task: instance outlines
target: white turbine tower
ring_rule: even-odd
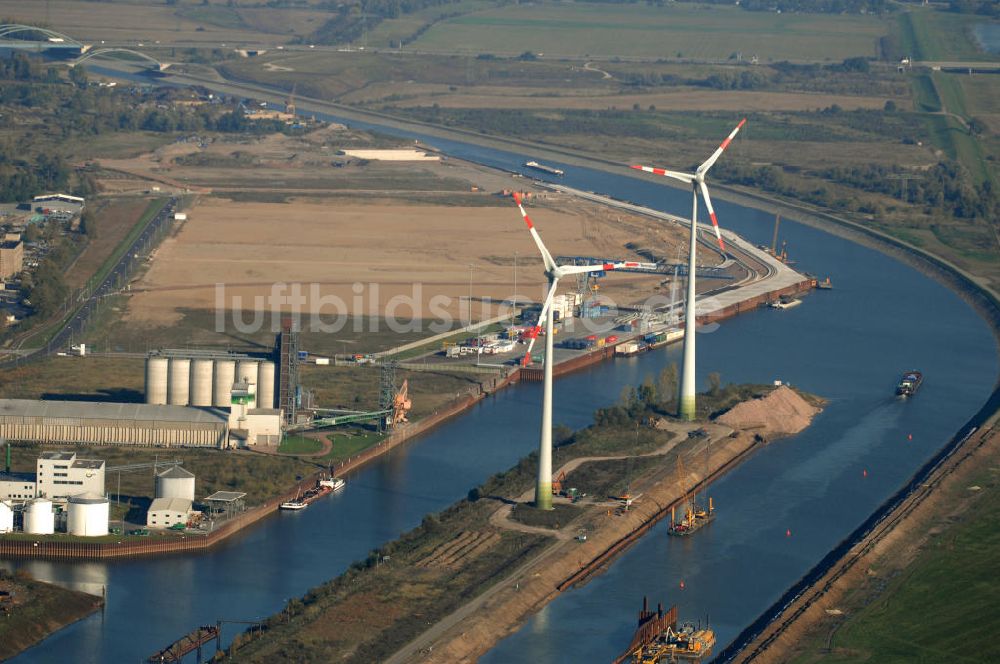
[[[624,262],[582,266],[574,265],[557,265],[542,241],[532,221],[524,209],[520,194],[514,193],[514,200],[517,205],[542,258],[549,287],[536,326],[528,331],[529,342],[524,364],[531,364],[531,350],[544,322],[546,339],[544,362],[543,400],[538,473],[535,496],[535,506],[540,509],[552,510],[552,398],[553,384],[552,379],[553,357],[553,302],[559,280],[567,276],[591,272],[606,271],[621,268],[638,266],[633,262]]]
[[[686,173],[633,164],[632,168],[676,179],[692,185],[693,192],[688,270],[687,293],[685,305],[685,327],[683,360],[679,406],[679,416],[685,420],[694,420],[696,415],[695,338],[696,312],[696,258],[698,195],[700,190],[711,219],[720,248],[725,253],[725,248],[705,180],[706,174],[726,149],[746,122],[744,117],[713,154],[692,173]]]

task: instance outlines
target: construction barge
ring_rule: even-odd
[[[643,609],[639,613],[638,625],[628,648],[614,660],[612,664],[663,664],[675,662],[701,662],[710,657],[716,640],[714,630],[689,623],[678,626],[677,611],[675,606],[664,612],[661,603],[655,612],[648,610],[647,598],[643,597]]]
[[[714,520],[714,507],[712,499],[709,497],[709,505],[707,510],[697,505],[694,500],[687,501],[685,508],[685,513],[681,520],[675,520],[675,513],[673,507],[671,510],[671,522],[668,528],[668,534],[672,536],[688,536],[710,523]]]

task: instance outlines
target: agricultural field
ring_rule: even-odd
[[[670,58],[725,61],[739,51],[748,59],[756,55],[761,62],[794,61],[836,61],[855,55],[876,56],[878,39],[886,33],[890,25],[877,17],[755,12],[717,5],[676,4],[663,7],[640,5],[566,3],[554,4],[513,5],[467,14],[437,23],[406,48],[423,52],[519,55],[527,50],[546,58],[577,57]]]
[[[180,42],[194,46],[219,47],[226,42],[231,46],[241,43],[284,43],[296,35],[310,32],[327,20],[332,13],[308,6],[291,8],[247,7],[230,6],[223,0],[215,0],[208,4],[189,2],[167,3],[147,1],[135,2],[84,2],[77,0],[48,0],[44,2],[24,2],[20,0],[0,0],[0,15],[12,21],[33,25],[44,25],[82,41],[137,45],[149,48]]]
[[[897,24],[893,29],[893,33],[896,37],[902,54],[917,60],[936,61],[966,61],[995,60],[988,54],[983,52],[974,41],[971,31],[974,24],[989,21],[986,18],[970,14],[959,14],[915,8],[898,15]]]

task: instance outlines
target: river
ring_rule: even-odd
[[[828,407],[805,433],[767,445],[717,483],[712,490],[719,514],[713,525],[689,540],[669,539],[660,526],[612,564],[609,571],[580,588],[564,593],[486,656],[483,662],[607,662],[628,643],[642,596],[678,605],[682,618],[709,618],[723,647],[888,497],[986,401],[998,374],[995,342],[986,323],[953,292],[909,267],[875,251],[784,219],[781,235],[800,268],[834,280],[835,290],[812,293],[801,307],[782,311],[762,310],[732,319],[699,339],[699,384],[713,370],[732,382],[785,380],[829,399]],[[506,468],[537,445],[541,385],[528,383],[500,392],[453,420],[349,476],[346,490],[299,513],[277,515],[207,553],[111,563],[5,562],[7,567],[24,567],[39,578],[94,592],[108,587],[107,610],[61,630],[14,662],[124,662],[141,660],[198,625],[225,620],[249,620],[278,612],[283,602],[332,577],[382,543],[417,525],[425,514],[446,507],[496,471]],[[576,428],[588,424],[595,409],[615,401],[623,388],[679,359],[679,346],[601,364],[557,380],[554,421]],[[689,214],[689,194],[656,183],[556,163],[568,172],[561,181],[576,188],[599,191],[677,214]],[[719,201],[720,223],[756,243],[770,242],[773,219],[769,214]],[[451,155],[514,171],[531,155],[509,153],[392,130],[409,138],[420,138]],[[917,367],[925,373],[925,384],[913,400],[902,402],[891,395],[900,372]],[[243,626],[224,625],[226,642]]]

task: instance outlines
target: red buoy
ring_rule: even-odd
[[[908,434],[907,440],[910,441],[912,441],[913,437],[912,434]]]
[[[681,580],[679,586],[680,584],[680,589],[682,589],[682,591],[685,587],[685,584],[683,580]]]
[[[866,469],[864,470],[863,471],[863,477],[867,477],[868,474]]]
[[[787,529],[786,532],[786,537],[791,537],[791,533],[792,534],[790,529]]]

